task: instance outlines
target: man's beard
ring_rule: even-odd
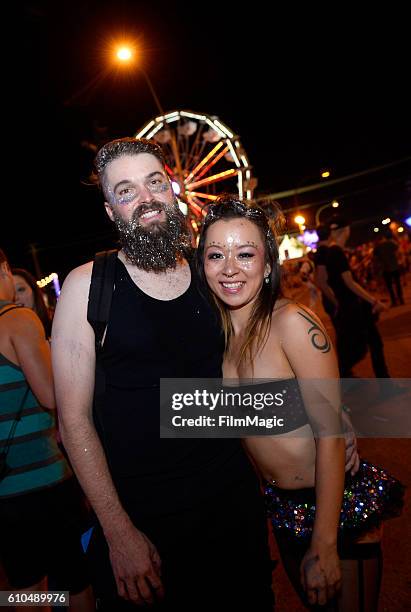
[[[137,267],[148,272],[160,273],[176,267],[178,259],[185,255],[191,246],[191,241],[184,216],[178,208],[177,204],[168,204],[154,200],[148,204],[142,204],[134,211],[131,221],[126,221],[113,209],[113,219],[119,234],[120,242],[128,260]],[[165,211],[166,221],[157,222],[153,221],[144,227],[140,222],[141,215],[152,210]]]

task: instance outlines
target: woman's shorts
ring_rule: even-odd
[[[45,576],[50,576],[54,589],[78,593],[88,586],[89,578],[85,555],[81,545],[81,534],[88,529],[88,511],[85,505],[84,497],[78,484],[74,477],[48,488],[0,500],[0,559],[11,588],[16,589],[28,588],[40,582]]]

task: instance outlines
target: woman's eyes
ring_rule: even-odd
[[[236,257],[241,260],[243,260],[250,259],[254,257],[254,253],[245,252],[241,252],[243,253],[239,253]],[[208,255],[208,259],[211,260],[215,260],[224,258],[223,254],[219,253],[212,253]]]
[[[254,257],[254,254],[252,253],[247,252],[243,252],[238,255],[238,257],[241,259],[245,259]]]
[[[210,260],[215,260],[220,259],[224,256],[222,254],[218,253],[210,253],[207,258]]]

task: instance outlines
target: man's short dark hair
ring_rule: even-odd
[[[137,155],[143,153],[151,154],[157,158],[164,167],[165,165],[165,161],[163,152],[160,146],[153,142],[147,139],[124,138],[111,141],[103,145],[99,150],[95,158],[95,167],[100,179],[107,165],[114,160],[126,155]]]

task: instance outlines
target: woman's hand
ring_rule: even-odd
[[[341,587],[341,573],[339,557],[338,557],[336,545],[328,545],[316,546],[312,544],[306,553],[301,563],[300,573],[303,587],[307,594],[308,600],[311,606],[316,604],[323,605],[334,597]]]

